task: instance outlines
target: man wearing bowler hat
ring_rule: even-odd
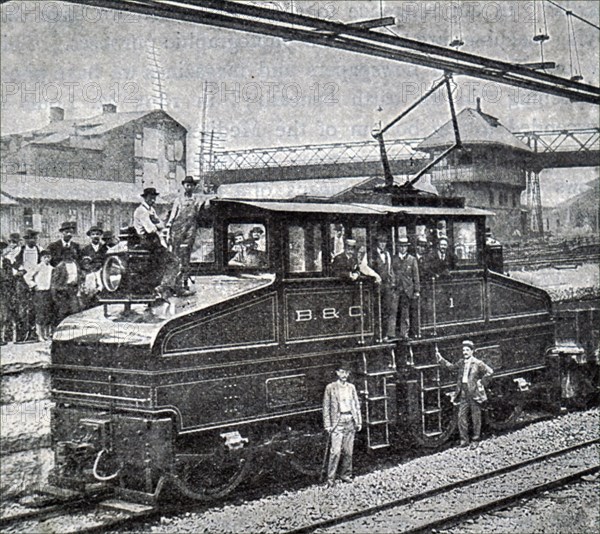
[[[392,302],[392,316],[397,319],[399,310],[400,332],[400,338],[404,339],[408,339],[410,324],[410,310],[413,300],[418,298],[420,293],[420,279],[417,261],[414,256],[408,253],[408,249],[409,241],[407,237],[399,237],[397,241],[397,252],[392,261],[392,268],[394,275],[394,286]]]
[[[143,202],[135,209],[133,217],[133,225],[137,234],[139,235],[142,246],[148,249],[152,256],[153,267],[162,273],[161,284],[155,288],[158,298],[165,299],[178,292],[176,282],[180,269],[179,259],[169,251],[162,232],[166,227],[158,215],[154,207],[159,194],[153,186],[144,189],[142,194]]]
[[[469,443],[469,411],[471,415],[473,427],[473,448],[477,447],[480,439],[481,425],[481,404],[488,400],[485,387],[493,373],[492,369],[482,361],[474,357],[474,342],[466,340],[462,342],[462,359],[456,363],[452,363],[445,359],[436,347],[436,360],[447,368],[457,370],[457,383],[453,401],[459,405],[458,418],[458,424],[461,442],[461,447],[467,447]]]
[[[73,235],[76,229],[76,222],[66,221],[61,224],[59,230],[62,235],[60,240],[50,243],[47,248],[51,256],[51,266],[56,267],[66,256],[64,251],[69,250],[69,255],[75,262],[79,262],[81,255],[80,245],[72,240]]]
[[[327,475],[327,484],[329,488],[334,485],[340,461],[339,478],[344,482],[351,482],[353,448],[355,433],[360,431],[362,427],[362,422],[359,401],[355,386],[348,382],[351,367],[348,361],[341,361],[336,370],[337,380],[326,386],[323,403],[323,414],[324,426],[330,437],[329,461]]]
[[[186,176],[182,183],[184,190],[182,195],[176,198],[171,209],[168,221],[165,226],[170,229],[170,243],[174,254],[178,257],[181,264],[181,272],[178,279],[178,290],[184,294],[190,293],[187,282],[189,277],[190,267],[190,258],[196,235],[199,215],[202,204],[202,200],[194,194],[196,183],[192,176]]]

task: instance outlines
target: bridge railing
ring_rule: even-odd
[[[311,145],[301,145],[237,150],[215,151],[207,167],[214,171],[235,170],[259,168],[338,164],[343,163],[366,163],[380,161],[379,145],[375,140],[354,142]],[[531,147],[534,152],[542,153],[555,152],[577,152],[600,151],[600,128],[586,128],[582,129],[514,132],[515,136]],[[390,161],[399,160],[419,160],[427,158],[427,154],[416,149],[424,138],[386,140],[386,148]]]

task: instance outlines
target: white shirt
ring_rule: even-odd
[[[74,262],[66,261],[65,266],[67,273],[67,284],[76,284],[78,281],[78,273],[77,264],[73,261]]]
[[[43,291],[50,290],[53,267],[49,264],[41,262],[35,266],[32,270],[28,271],[24,276],[25,281],[29,287],[38,291]]]
[[[468,378],[470,370],[471,365],[473,362],[473,357],[469,357],[471,358],[466,359],[464,363],[464,369],[463,373],[462,382],[464,384],[468,383]]]
[[[26,245],[23,250],[22,263],[23,268],[28,272],[36,267],[38,263],[39,259],[39,254],[38,250],[36,246],[30,248]]]
[[[143,202],[135,209],[133,217],[133,225],[138,235],[144,235],[154,233],[163,228],[163,225],[154,208],[150,206],[145,202]]]
[[[351,388],[349,383],[344,383],[340,381],[339,384],[339,400],[340,412],[352,412],[352,399]]]

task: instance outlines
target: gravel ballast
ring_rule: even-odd
[[[148,524],[137,528],[135,532],[171,533],[180,532],[240,533],[279,532],[361,509],[370,506],[413,495],[457,481],[532,458],[548,452],[599,437],[600,413],[597,408],[589,411],[568,414],[549,421],[539,422],[509,434],[485,439],[477,449],[464,449],[454,448],[438,453],[418,458],[401,465],[356,477],[352,484],[339,484],[329,490],[322,485],[314,485],[297,491],[287,492],[238,505],[228,505],[214,508],[202,513],[188,513],[181,517],[164,518],[157,524]]]

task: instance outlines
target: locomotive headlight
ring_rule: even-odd
[[[101,275],[103,286],[110,292],[114,292],[118,290],[121,284],[123,276],[126,270],[123,262],[118,256],[108,257],[103,266]]]

